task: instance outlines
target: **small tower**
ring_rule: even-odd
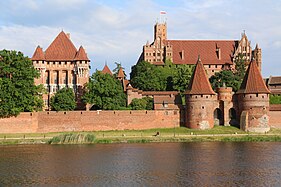
[[[122,67],[120,67],[117,75],[117,79],[121,81],[125,79],[125,75]]]
[[[113,75],[111,71],[107,65],[106,63],[102,71],[100,71],[104,74],[108,74],[112,76],[113,76]]]
[[[213,128],[214,124],[214,120],[213,116],[214,110],[214,106],[217,98],[214,91],[212,89],[208,79],[203,65],[199,57],[189,85],[185,93],[186,97],[186,127],[193,129],[208,129]]]
[[[240,118],[240,128],[246,131],[255,132],[266,132],[270,130],[269,119],[269,96],[270,92],[263,81],[262,77],[255,60],[252,60],[248,68],[240,88],[238,92],[237,91],[238,97],[239,108]]]
[[[262,58],[262,53],[261,49],[257,43],[256,46],[254,50],[253,51],[253,56],[256,61],[259,71],[261,72]]]

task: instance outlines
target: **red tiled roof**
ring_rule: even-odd
[[[105,65],[102,71],[101,72],[105,74],[107,73],[108,74],[112,76],[113,75],[111,71],[107,65],[105,63]]]
[[[47,61],[57,61],[72,60],[75,58],[77,50],[71,41],[66,34],[63,31],[59,33],[59,34],[47,49],[45,52],[45,57]]]
[[[269,79],[268,83],[269,85],[276,84],[281,84],[281,76],[271,76]]]
[[[121,66],[118,72],[117,77],[118,78],[124,78],[125,77],[124,72],[122,67]]]
[[[85,51],[83,47],[81,45],[77,53],[76,54],[74,61],[75,60],[83,60],[88,61],[89,60]]]
[[[165,45],[171,45],[173,50],[173,63],[176,64],[196,64],[198,56],[199,54],[203,63],[204,64],[233,64],[232,59],[235,49],[238,45],[239,40],[167,40]],[[221,57],[219,60],[217,49],[219,49],[218,48],[220,49]],[[183,51],[184,55],[183,53],[184,58],[182,58],[181,54]]]
[[[44,53],[41,47],[39,46],[38,45],[31,59],[32,60],[45,60],[45,58]]]
[[[172,95],[174,96],[166,95],[154,95],[153,100],[154,98],[154,104],[161,104],[165,103],[172,104],[181,104],[181,97],[178,95]]]
[[[263,80],[260,72],[257,66],[257,64],[255,60],[252,60],[247,70],[240,88],[237,93],[251,94],[260,93],[270,93]]]
[[[207,77],[206,72],[200,58],[199,58],[197,62],[196,66],[190,81],[188,88],[185,93],[187,94],[194,95],[199,95],[203,94],[208,95],[214,95],[215,93],[212,88],[210,84],[209,80]]]

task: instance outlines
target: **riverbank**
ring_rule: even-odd
[[[184,127],[177,128],[161,129],[137,130],[111,131],[82,132],[73,132],[49,133],[13,134],[0,134],[0,145],[23,144],[47,144],[52,142],[52,139],[56,138],[56,142],[53,141],[54,143],[58,142],[58,137],[63,137],[63,135],[68,134],[76,135],[80,134],[91,137],[91,143],[135,143],[158,142],[192,142],[215,141],[229,142],[246,141],[281,141],[281,129],[271,129],[271,131],[266,134],[252,133],[247,133],[235,127],[216,126],[212,129],[208,130],[200,130],[188,129]],[[83,144],[83,141],[76,141],[72,140],[71,144]]]

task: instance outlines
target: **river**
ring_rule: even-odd
[[[281,186],[281,143],[277,142],[270,142],[258,143],[250,142],[240,143],[204,142],[202,143],[156,143],[134,144],[108,144],[86,145],[24,145],[0,146],[0,186]]]

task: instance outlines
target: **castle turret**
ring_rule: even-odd
[[[246,131],[257,132],[266,132],[270,130],[269,119],[269,96],[270,92],[263,81],[262,77],[255,60],[252,60],[248,68],[242,83],[239,91],[237,92],[238,96],[239,107],[240,119],[240,128]]]
[[[262,57],[262,53],[261,49],[257,43],[256,46],[254,50],[253,51],[253,56],[256,61],[259,71],[261,71]]]
[[[232,87],[228,87],[224,86],[223,87],[217,88],[218,97],[219,103],[219,107],[222,112],[221,120],[219,121],[219,125],[229,126],[232,125],[237,125],[238,121],[237,123],[236,115],[237,117],[236,111],[233,104],[233,98]]]
[[[206,129],[213,128],[214,124],[214,116],[213,118],[214,110],[214,106],[217,99],[215,93],[212,89],[210,83],[208,79],[203,65],[199,57],[194,71],[189,85],[185,93],[186,95],[186,127],[194,129]]]

